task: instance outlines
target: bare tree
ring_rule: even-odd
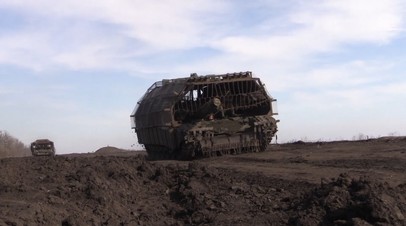
[[[27,156],[31,155],[29,148],[16,138],[15,138],[6,132],[4,131],[0,131],[0,158],[9,157],[18,157]]]

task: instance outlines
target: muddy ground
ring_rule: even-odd
[[[406,137],[390,137],[366,141],[315,143],[301,143],[274,145],[266,152],[221,157],[191,161],[145,161],[145,153],[121,151],[113,148],[104,148],[92,154],[60,155],[53,158],[43,157],[29,157],[0,159],[0,225],[60,225],[64,226],[77,225],[355,225],[359,226],[374,225],[406,225]]]

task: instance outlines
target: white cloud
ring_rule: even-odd
[[[215,47],[234,54],[247,55],[251,57],[266,58],[273,60],[284,59],[299,59],[311,54],[337,50],[340,45],[356,42],[386,43],[392,39],[398,34],[402,27],[402,5],[397,1],[374,1],[360,0],[354,1],[349,0],[347,1],[307,1],[299,6],[297,10],[291,13],[290,20],[285,23],[290,24],[291,29],[282,34],[257,34],[225,37],[214,44]]]
[[[48,0],[32,1],[17,1],[0,2],[0,8],[11,8],[22,15],[29,15],[30,21],[20,28],[0,38],[0,46],[3,51],[0,57],[0,62],[22,66],[37,70],[54,65],[61,65],[69,68],[78,69],[123,68],[130,70],[136,66],[147,72],[148,69],[136,63],[139,57],[147,57],[152,54],[162,51],[191,48],[204,45],[212,39],[212,32],[206,23],[213,14],[219,14],[224,8],[224,4],[213,1],[199,1],[187,2],[174,0],[157,2],[153,1],[80,1],[76,0],[66,1],[56,3]]]
[[[253,5],[263,5],[263,11],[269,10],[269,15],[263,14],[262,19],[248,28],[236,23],[230,24],[230,20],[224,18],[232,18],[243,21],[254,15],[235,15],[233,9],[239,7],[236,3],[230,2],[206,1],[201,0],[188,2],[178,0],[158,1],[132,1],[128,0],[116,1],[86,1],[72,0],[55,3],[49,0],[28,1],[16,0],[0,3],[0,7],[9,8],[27,15],[34,19],[26,24],[22,30],[15,31],[13,35],[0,37],[0,47],[4,50],[0,56],[0,62],[24,66],[38,70],[54,65],[62,65],[68,68],[78,69],[123,68],[128,71],[137,68],[144,71],[152,70],[141,62],[153,54],[158,54],[163,51],[192,49],[198,47],[209,47],[219,51],[218,57],[213,57],[213,62],[234,65],[242,61],[248,63],[265,59],[276,64],[283,61],[301,60],[308,55],[338,50],[341,45],[354,42],[386,43],[396,36],[401,29],[403,11],[399,1],[368,1],[364,0],[348,1],[320,1],[292,2],[291,7],[283,17],[287,21],[281,21],[281,16],[275,17],[272,11],[278,3],[274,2],[270,4],[254,2]],[[281,23],[283,33],[273,28],[275,23]],[[189,62],[179,62],[174,68],[181,67]]]
[[[52,1],[46,0],[40,1],[15,1],[4,4],[7,6],[22,10],[26,13],[33,14],[37,14],[46,18],[67,19],[75,19],[98,22],[120,26],[117,31],[135,38],[144,42],[156,48],[171,49],[188,47],[198,45],[198,42],[203,41],[203,31],[206,27],[204,22],[208,20],[204,18],[204,13],[208,16],[219,12],[224,9],[224,4],[213,1],[203,1],[203,0],[188,2],[176,0],[162,1],[132,1],[128,0],[116,1],[85,1],[73,0],[60,2],[56,4]]]
[[[350,62],[346,62],[342,64],[331,64],[309,69],[304,69],[299,72],[293,72],[292,75],[279,78],[278,86],[275,87],[276,91],[290,89],[308,89],[325,90],[349,88],[353,88],[371,85],[385,81],[386,77],[382,75],[391,69],[393,63],[391,63],[384,61],[371,61],[357,60]]]
[[[0,62],[2,63],[21,66],[33,69],[33,70],[38,71],[42,69],[46,64],[47,66],[46,60],[49,55],[50,50],[51,52],[50,46],[47,45],[48,37],[46,34],[36,32],[28,31],[23,32],[17,32],[3,36],[0,35],[0,47],[3,51],[0,51]]]
[[[288,91],[293,92],[297,103],[305,103],[311,100],[322,103],[323,107],[330,103],[338,103],[355,107],[373,106],[375,101],[379,99],[386,98],[391,94],[406,95],[403,90],[405,82],[398,79],[403,76],[397,72],[394,68],[396,64],[400,64],[399,62],[391,61],[363,61],[359,60],[341,64],[334,64],[308,69],[304,69],[300,72],[295,72],[288,76],[279,76],[273,89],[274,91],[279,92]],[[265,82],[272,82],[271,78],[264,78]]]
[[[310,12],[305,5],[303,12],[298,13],[292,17],[293,21],[315,31],[319,31],[324,38],[329,38],[334,40],[346,42],[355,41],[386,42],[396,35],[402,24],[402,6],[400,1],[375,1],[361,0],[353,1],[349,0],[339,1],[329,0],[331,1],[318,2],[312,6]]]

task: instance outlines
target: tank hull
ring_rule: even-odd
[[[169,82],[162,81],[160,85],[153,85],[141,99],[132,115],[133,127],[136,131],[139,143],[144,144],[150,159],[190,159],[250,152],[258,152],[266,150],[277,131],[277,120],[273,117],[276,113],[272,108],[272,102],[276,101],[266,91],[259,79],[251,77],[251,72],[222,75],[196,76],[189,78],[174,79]]]

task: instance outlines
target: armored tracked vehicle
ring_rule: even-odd
[[[51,141],[47,139],[39,139],[31,143],[30,148],[33,156],[54,156],[55,154],[55,150],[54,143]]]
[[[153,84],[139,101],[131,115],[132,128],[135,129],[139,143],[144,145],[150,159],[189,159],[239,153],[265,151],[277,131],[277,121],[273,116],[277,114],[274,105],[276,101],[267,92],[259,78],[253,77],[251,72],[240,72],[227,74],[199,76],[194,73],[185,78],[171,79],[164,79]]]

